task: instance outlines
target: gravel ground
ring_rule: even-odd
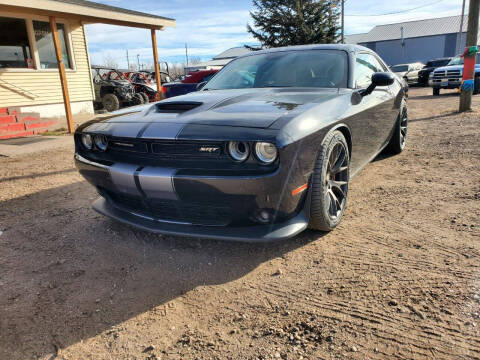
[[[153,235],[115,222],[95,213],[90,207],[96,192],[77,174],[72,161],[72,147],[13,158],[0,157],[0,359],[430,359],[480,359],[480,140],[479,121],[480,95],[474,98],[474,112],[457,115],[458,96],[452,92],[433,98],[429,89],[411,89],[409,103],[410,120],[408,146],[405,152],[395,157],[380,156],[352,181],[348,209],[341,225],[330,234],[308,231],[289,241],[257,245]]]

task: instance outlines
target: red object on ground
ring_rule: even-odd
[[[189,72],[187,76],[184,80],[180,81],[183,83],[199,83],[206,76],[210,74],[214,74],[218,72],[220,70],[201,70],[193,72]]]

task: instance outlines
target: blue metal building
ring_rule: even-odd
[[[363,45],[375,51],[390,65],[406,63],[420,62],[425,63],[431,59],[454,56],[462,52],[465,46],[467,23],[467,15],[464,19],[462,37],[460,49],[457,49],[457,44],[460,28],[461,16],[451,16],[447,17],[428,19],[376,26],[367,33],[348,35],[344,38],[346,43]]]

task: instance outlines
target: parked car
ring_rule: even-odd
[[[159,233],[249,241],[265,241],[290,237],[308,228],[330,231],[339,224],[346,208],[350,179],[387,147],[392,153],[400,153],[406,145],[408,115],[404,89],[401,82],[374,52],[363,46],[337,44],[299,46],[256,51],[233,60],[199,91],[141,107],[138,112],[82,124],[75,133],[75,162],[80,172],[102,195],[93,205],[98,212],[133,226]]]
[[[114,69],[103,67],[92,67],[93,82],[94,82],[95,97],[94,101],[97,107],[100,105],[109,112],[117,111],[121,106],[139,105],[144,103],[144,98],[140,95],[135,93],[135,88],[129,81],[123,78],[121,73]]]
[[[405,79],[408,85],[419,84],[419,72],[425,65],[422,63],[418,62],[416,63],[404,64],[400,64],[390,67],[391,71],[401,78]]]
[[[219,70],[200,70],[198,71],[190,72],[181,82],[177,82],[167,83],[162,85],[162,92],[165,98],[169,98],[172,97],[186,94],[197,90],[197,84],[209,81]]]
[[[446,66],[435,69],[429,76],[429,84],[433,89],[433,95],[439,95],[441,89],[456,89],[460,87],[462,83],[464,58],[459,55],[451,60]],[[473,94],[480,94],[480,51],[477,55],[475,70],[474,87]]]
[[[428,61],[424,67],[419,71],[418,76],[418,82],[419,84],[424,86],[428,86],[428,81],[430,73],[432,73],[436,68],[445,66],[449,63],[452,58],[451,57],[447,57],[445,58],[441,58]]]

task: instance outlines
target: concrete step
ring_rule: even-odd
[[[36,113],[32,112],[30,113],[26,113],[16,114],[17,123],[18,122],[24,122],[31,121],[35,121],[40,119],[40,117],[39,113]]]
[[[31,131],[24,131],[22,132],[16,132],[8,134],[1,134],[0,132],[0,139],[5,139],[22,137],[33,136],[35,132]]]
[[[16,117],[13,115],[4,114],[0,113],[0,125],[5,124],[17,123],[16,122]]]
[[[8,135],[12,133],[25,131],[26,130],[25,125],[24,123],[15,123],[11,124],[4,124],[0,125],[0,135]]]

